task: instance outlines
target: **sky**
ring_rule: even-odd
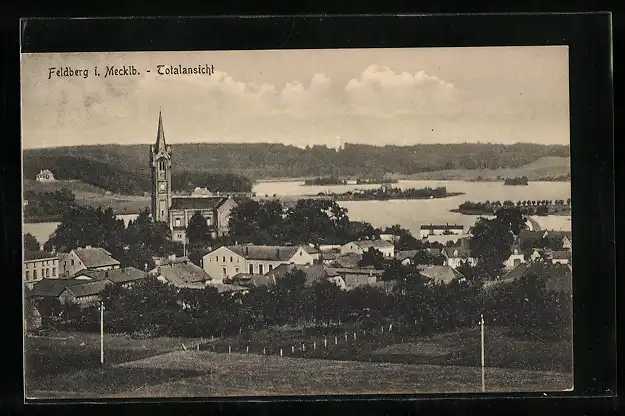
[[[302,146],[318,144],[334,147],[346,143],[410,145],[421,143],[455,143],[464,142],[569,144],[569,103],[568,48],[564,46],[522,47],[233,51],[25,54],[21,56],[22,110],[22,147],[31,148],[100,144],[146,144],[155,142],[160,109],[167,143],[225,143],[270,142]],[[192,67],[213,65],[214,74],[158,75],[157,65]],[[88,70],[88,75],[67,77],[50,75],[49,67]],[[138,75],[105,76],[106,66],[124,67],[136,68]],[[100,76],[93,74],[96,66]]]

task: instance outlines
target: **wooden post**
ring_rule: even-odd
[[[338,339],[336,335],[334,339],[335,339],[335,345],[338,344]]]
[[[104,325],[103,320],[104,304],[102,300],[100,311],[101,311],[100,318],[100,346],[101,352],[100,357],[102,366],[104,363]]]
[[[481,376],[482,392],[485,392],[485,358],[484,337],[484,322],[483,315],[481,315],[480,323],[481,327]]]
[[[355,331],[353,334],[354,341],[355,339],[356,341],[357,336]]]
[[[249,354],[249,346],[246,346],[246,353]]]
[[[230,355],[231,351],[231,347],[229,344],[228,348],[228,352]]]
[[[280,352],[280,357],[284,356],[283,355],[283,351],[281,347]]]
[[[302,351],[305,352],[305,343],[302,343]]]
[[[313,350],[316,350],[316,342],[313,342]]]
[[[324,338],[324,347],[327,347],[327,340],[328,339]]]
[[[346,332],[345,335],[344,333],[345,341],[349,340],[348,339],[348,336]]]
[[[385,332],[384,331],[384,326],[382,326],[381,329],[381,333]]]
[[[266,353],[266,349],[267,348],[263,347],[263,355],[267,354]]]

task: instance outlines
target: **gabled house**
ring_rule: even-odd
[[[150,271],[149,275],[156,277],[159,281],[170,284],[178,288],[202,289],[211,283],[211,276],[206,273],[203,269],[190,262],[176,262],[175,260],[170,262],[163,262]]]
[[[511,253],[507,260],[503,263],[506,269],[511,269],[525,262],[525,256],[519,245],[513,245],[510,247]]]
[[[82,270],[76,273],[72,278],[79,280],[108,280],[125,288],[130,288],[137,282],[146,278],[148,273],[133,267],[126,267],[112,270],[92,270],[88,269]]]
[[[341,247],[341,254],[357,254],[361,255],[368,251],[371,247],[381,252],[385,258],[392,258],[395,254],[395,246],[388,241],[380,239],[376,240],[367,240],[353,241],[346,244]]]
[[[305,285],[310,286],[318,282],[329,279],[330,276],[327,271],[328,269],[322,265],[306,265],[282,264],[264,275],[267,278],[270,285],[276,284],[281,279],[289,273],[297,271],[303,272],[306,277]]]
[[[114,283],[106,279],[97,280],[61,279],[44,279],[33,286],[32,290],[28,292],[28,297],[34,300],[56,299],[63,304],[77,304],[82,307],[92,306],[96,304],[101,300],[100,295],[103,290],[109,285]]]
[[[447,266],[434,266],[431,265],[427,266],[423,266],[419,267],[419,274],[429,280],[433,283],[442,283],[447,284],[454,280],[458,279],[462,279],[465,277],[461,273],[454,268]]]
[[[248,244],[246,245],[223,246],[216,249],[205,255],[202,260],[202,264],[204,271],[208,274],[216,281],[222,281],[233,277],[242,273],[262,275],[271,271],[282,264],[313,265],[315,257],[308,253],[305,246],[278,246],[256,245]]]
[[[345,288],[348,290],[361,286],[368,286],[373,285],[377,282],[379,282],[385,270],[379,270],[371,268],[326,268],[326,273],[331,277],[339,276],[342,278],[345,284]]]
[[[397,251],[395,255],[395,259],[401,262],[402,265],[407,265],[414,264],[414,258],[417,254],[419,250],[403,250],[401,251]]]
[[[63,262],[60,266],[63,272],[62,277],[74,276],[79,271],[87,269],[94,270],[112,270],[120,267],[120,262],[112,257],[110,252],[100,247],[96,247],[86,246],[87,247],[72,249],[67,255],[63,256]]]
[[[445,266],[448,266],[457,269],[462,263],[467,262],[471,266],[475,266],[477,263],[477,259],[473,257],[469,249],[463,246],[457,247],[445,247],[442,252],[445,259]]]
[[[553,251],[551,254],[551,262],[554,264],[570,264],[571,260],[571,251],[567,250],[561,250],[559,251]]]

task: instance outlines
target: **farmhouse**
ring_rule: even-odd
[[[180,258],[176,258],[172,256],[167,260],[161,260],[154,269],[149,272],[149,275],[156,277],[159,281],[170,284],[177,288],[202,289],[212,282],[211,276],[204,272],[204,270],[191,262],[186,257]]]
[[[405,265],[414,264],[414,258],[417,254],[419,250],[404,250],[402,251],[398,251],[395,255],[395,259],[401,262],[402,265]]]
[[[59,279],[59,259],[56,255],[42,251],[24,251],[24,258],[23,281],[29,288],[32,288],[33,284],[45,278],[54,279]]]
[[[509,248],[511,249],[511,253],[504,263],[505,269],[512,269],[520,264],[525,262],[525,256],[521,249],[520,245],[513,245]]]
[[[463,263],[466,262],[470,265],[474,267],[477,263],[477,259],[471,255],[470,250],[466,247],[460,246],[458,247],[448,247],[444,248],[442,252],[445,259],[445,265],[456,269]]]
[[[74,279],[81,280],[108,280],[125,288],[130,288],[135,283],[146,278],[147,277],[147,273],[133,267],[126,267],[112,270],[91,270],[87,269],[77,272],[73,277]]]
[[[384,257],[388,258],[392,258],[395,253],[395,248],[393,244],[388,241],[379,239],[377,240],[367,240],[353,241],[346,244],[341,247],[341,254],[350,254],[350,253],[362,255],[365,252],[372,248],[376,249],[382,253]]]
[[[430,265],[428,266],[423,266],[419,267],[419,274],[429,280],[433,283],[442,283],[447,284],[456,279],[461,279],[465,277],[462,274],[454,268],[449,266],[440,266]]]
[[[255,245],[250,245],[224,246],[220,247],[205,255],[202,260],[203,270],[218,282],[235,276],[241,273],[256,274],[264,274],[283,264],[310,265],[314,264],[314,257],[308,253],[305,247],[301,246],[277,246]]]
[[[461,225],[452,225],[448,224],[442,225],[437,225],[431,224],[429,225],[422,225],[420,228],[420,235],[422,239],[428,238],[431,235],[451,235],[455,234],[458,235],[463,234],[465,228]]]
[[[384,272],[385,271],[371,268],[326,268],[326,273],[330,276],[339,276],[343,279],[346,289],[352,289],[359,286],[365,286],[372,285],[379,281]]]
[[[109,285],[113,283],[107,279],[90,281],[74,279],[45,279],[36,283],[28,294],[28,297],[34,300],[40,300],[53,299],[57,300],[63,304],[77,304],[83,307],[91,306],[98,303],[100,299],[99,294]]]
[[[283,264],[277,267],[265,275],[271,285],[275,284],[287,274],[297,271],[303,272],[306,278],[305,285],[310,286],[320,281],[326,280],[330,277],[326,268],[322,265],[307,265]]]
[[[41,182],[54,182],[55,178],[53,174],[50,170],[46,169],[44,169],[39,172],[36,176],[36,181]]]
[[[112,257],[108,251],[102,248],[87,246],[85,247],[71,250],[67,255],[62,256],[62,264],[60,264],[62,272],[61,276],[66,277],[73,276],[78,272],[85,269],[96,270],[112,270],[120,267],[120,262]]]
[[[554,264],[570,264],[571,258],[571,251],[567,250],[561,250],[559,251],[553,251],[551,254],[551,262]]]

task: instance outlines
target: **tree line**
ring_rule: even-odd
[[[174,146],[174,160],[184,161],[186,170],[208,172],[230,172],[252,178],[285,177],[354,176],[380,176],[385,173],[412,174],[422,172],[453,169],[490,169],[519,167],[549,156],[569,157],[569,147],[565,146],[524,143],[510,145],[471,143],[447,144],[423,144],[408,146],[377,146],[347,143],[344,148],[338,151],[324,146],[313,146],[302,149],[294,146],[274,143],[226,144],[197,144],[178,144]],[[106,161],[132,172],[143,172],[146,179],[149,154],[147,145],[103,145],[48,149],[30,149],[24,151],[24,163],[46,155],[57,157],[65,154],[97,161]],[[28,175],[36,175],[41,168],[41,164],[35,164]],[[45,167],[57,169],[57,164]]]
[[[458,209],[453,211],[469,214],[486,215],[491,215],[501,208],[508,208],[515,207],[521,211],[524,215],[547,215],[551,213],[564,212],[570,212],[571,198],[565,200],[521,200],[514,202],[510,200],[502,201],[492,201],[478,202],[466,201],[459,205]]]
[[[120,194],[131,195],[140,195],[151,190],[151,181],[147,162],[143,165],[136,165],[132,163],[121,163],[116,159],[110,160],[104,155],[103,159],[92,159],[88,151],[78,152],[80,155],[61,153],[59,149],[36,149],[24,151],[23,173],[25,178],[33,179],[42,168],[50,169],[54,174],[56,180],[79,180],[105,190]],[[191,191],[196,187],[204,187],[216,192],[250,192],[252,187],[251,179],[235,173],[213,172],[201,170],[190,170],[186,168],[186,163],[181,163],[179,168],[174,167],[172,174],[172,190],[177,191]]]
[[[485,289],[477,278],[457,279],[447,284],[432,282],[420,275],[408,275],[397,281],[390,290],[364,286],[345,291],[326,279],[308,285],[303,271],[293,271],[278,279],[275,286],[251,288],[248,294],[220,295],[215,288],[209,286],[202,290],[178,289],[152,278],[137,283],[130,289],[115,285],[108,286],[101,296],[105,305],[105,332],[110,333],[125,333],[140,337],[173,336],[196,337],[224,336],[278,326],[328,327],[339,322],[366,328],[392,323],[411,328],[417,333],[433,333],[454,330],[475,325],[481,313],[487,317],[489,325],[505,326],[529,335],[558,338],[570,336],[572,309],[570,294],[548,291],[544,283],[545,277],[537,274],[527,275],[516,281],[502,284],[495,288]],[[99,315],[97,307],[85,310],[73,305],[62,305],[55,301],[40,305],[44,325],[64,329],[95,331],[99,330]]]

